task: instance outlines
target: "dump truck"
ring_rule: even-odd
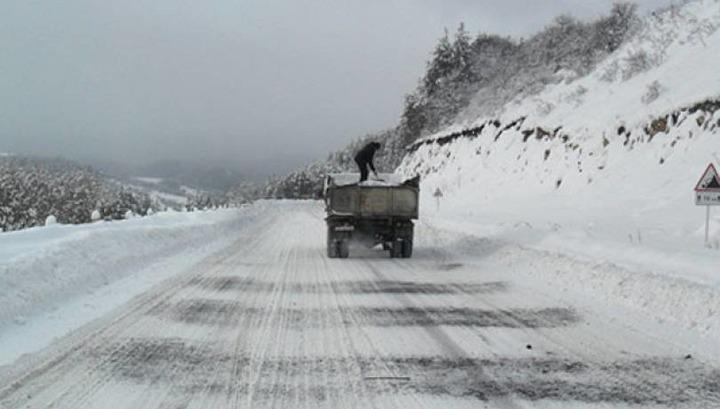
[[[370,248],[379,245],[394,258],[411,258],[413,250],[414,220],[418,218],[419,206],[419,176],[407,180],[393,174],[379,174],[377,180],[359,182],[359,174],[330,174],[326,176],[323,191],[326,208],[327,238],[327,254],[329,258],[345,258],[349,256],[350,242],[359,242]]]

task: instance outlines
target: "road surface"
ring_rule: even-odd
[[[0,384],[0,408],[478,408],[571,407],[575,408],[676,407],[703,408],[720,407],[720,368],[711,356],[687,354],[680,335],[674,338],[658,324],[636,325],[636,313],[568,294],[559,294],[523,275],[509,272],[507,259],[493,257],[494,245],[478,239],[477,247],[460,236],[461,246],[427,226],[420,226],[414,259],[391,259],[378,250],[352,249],[350,260],[328,259],[325,255],[323,213],[318,202],[268,204],[264,217],[242,231],[241,238],[197,265],[187,273],[164,282],[119,309],[61,339],[37,357],[20,362]]]

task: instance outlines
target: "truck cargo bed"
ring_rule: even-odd
[[[418,217],[418,207],[419,195],[418,178],[403,180],[396,175],[386,174],[379,175],[382,181],[369,180],[358,184],[359,174],[342,174],[340,175],[328,175],[325,184],[325,196],[326,208],[328,216],[347,216],[365,218],[376,218],[399,217],[413,219]]]

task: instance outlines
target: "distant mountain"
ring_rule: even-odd
[[[96,161],[90,160],[85,162],[109,176],[120,180],[136,182],[145,179],[163,179],[163,184],[178,190],[182,185],[195,190],[217,193],[222,193],[239,183],[247,181],[246,175],[233,167],[220,164],[205,164],[200,162],[180,160],[161,160],[141,165],[133,165],[110,161]]]
[[[179,184],[198,189],[223,192],[243,180],[243,175],[239,172],[226,167],[210,165],[192,162],[175,160],[160,160],[137,168],[133,170],[133,176],[138,177],[148,177],[161,178],[173,181]]]

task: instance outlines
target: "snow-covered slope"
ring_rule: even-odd
[[[479,114],[469,121],[459,122],[444,131],[415,143],[398,170],[403,174],[422,174],[424,218],[467,232],[495,235],[547,250],[614,264],[621,270],[652,275],[656,288],[667,284],[668,275],[677,288],[689,289],[695,284],[720,288],[720,209],[715,209],[711,227],[711,249],[703,248],[705,209],[694,205],[693,188],[708,163],[720,161],[720,1],[702,0],[651,14],[634,37],[587,76],[576,78],[572,73],[558,72],[559,81],[534,97],[507,104],[499,115],[490,117]],[[601,290],[605,296],[615,292],[623,282]],[[680,302],[691,293],[679,291],[671,294]],[[438,200],[433,195],[439,187],[444,196]],[[579,285],[589,277],[578,276]]]

